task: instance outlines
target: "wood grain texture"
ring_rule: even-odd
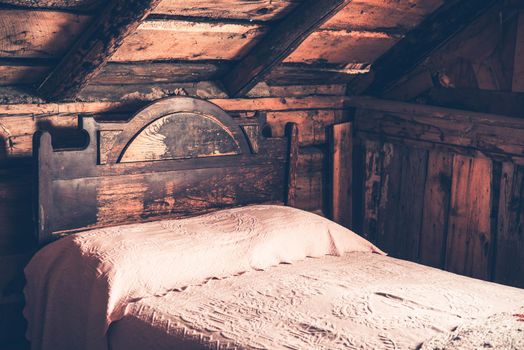
[[[485,159],[472,158],[456,155],[453,162],[453,170],[451,194],[450,214],[448,226],[446,257],[446,269],[453,272],[484,279],[490,279],[490,266],[493,243],[491,229],[491,190],[492,162]]]
[[[420,262],[427,265],[439,268],[443,268],[444,264],[447,235],[451,187],[451,183],[453,160],[453,154],[434,151],[430,151],[428,157],[426,183],[424,191],[424,196],[420,243]]]
[[[498,225],[496,245],[497,249],[495,259],[494,278],[496,282],[524,288],[524,182],[524,167],[508,163],[503,163],[500,187],[500,194],[498,206]]]
[[[261,39],[260,43],[248,52],[245,57],[228,72],[222,81],[231,96],[235,97],[244,95],[254,86],[266,76],[274,66],[280,63],[295,49],[315,30],[349,2],[349,0],[327,0],[322,2],[311,0],[305,0],[283,21],[272,27],[270,31]]]
[[[252,0],[248,1],[238,0],[203,0],[194,0],[181,2],[176,0],[163,0],[153,12],[155,14],[182,16],[217,19],[241,19],[253,21],[272,21],[280,19],[291,12],[300,1],[294,0]]]
[[[167,114],[159,118],[148,125],[138,134],[133,139],[127,146],[121,158],[121,163],[132,162],[192,158],[211,157],[229,155],[236,155],[241,153],[240,147],[233,136],[217,120],[210,116],[205,116],[189,112]]]
[[[288,139],[287,169],[286,180],[286,196],[285,201],[286,205],[292,206],[296,206],[297,202],[297,174],[299,151],[299,146],[298,137],[299,133],[297,124],[293,123],[287,123],[285,128],[285,132]]]
[[[305,210],[317,212],[323,212],[326,207],[326,198],[327,193],[325,181],[326,175],[326,155],[324,149],[316,147],[302,147],[299,151],[297,170],[297,194],[296,207]]]
[[[265,27],[254,24],[214,23],[203,23],[179,20],[156,20],[143,23],[138,29],[129,36],[111,59],[112,61],[121,62],[155,60],[170,60],[174,59],[189,60],[223,59],[227,60],[238,59],[244,55],[254,46],[265,31]]]
[[[353,223],[353,196],[352,166],[353,144],[351,123],[345,123],[341,124],[336,124],[330,127],[329,150],[330,168],[330,183],[331,187],[330,204],[331,211],[330,218],[334,221],[346,227],[351,228]]]
[[[442,0],[399,0],[394,2],[378,0],[354,0],[345,7],[323,25],[321,29],[337,29],[341,30],[354,29],[377,30],[399,33],[403,33],[415,27],[430,13],[436,10],[443,2]]]
[[[357,82],[349,84],[356,87],[361,91],[353,91],[357,93],[364,91],[369,94],[378,95],[386,91],[401,78],[410,72],[431,53],[490,8],[498,2],[494,0],[467,0],[454,0],[446,3],[426,18],[419,26],[408,33],[401,41],[374,63],[373,70],[374,79],[371,83],[362,85]]]
[[[327,30],[318,30],[307,37],[301,45],[291,54],[283,62],[292,62],[311,63],[324,62],[337,64],[358,63],[372,63],[399,41],[400,38],[383,32],[369,31],[361,31],[343,30],[339,31]]]
[[[424,115],[411,111],[396,113],[370,111],[366,113],[366,117],[357,118],[358,130],[374,133],[378,135],[388,135],[400,137],[410,140],[425,141],[436,144],[444,144],[466,148],[472,150],[477,150],[486,156],[496,157],[498,154],[502,157],[509,155],[520,157],[524,156],[524,130],[521,120],[510,118],[476,118],[468,117],[469,112],[464,112],[463,117],[458,114],[452,115],[443,114]]]
[[[6,10],[2,9],[0,12],[0,57],[50,58],[61,57],[68,49],[76,39],[81,32],[85,29],[91,18],[84,15],[78,15],[61,12],[45,11],[23,10]]]
[[[364,182],[363,211],[363,221],[362,234],[368,239],[376,242],[378,238],[379,212],[379,205],[381,197],[382,163],[381,144],[378,142],[365,140],[364,143]]]
[[[64,9],[71,10],[90,10],[96,8],[100,4],[101,0],[2,0],[0,3],[5,4],[11,5],[19,7],[36,8]]]
[[[78,93],[101,69],[120,46],[125,38],[136,30],[139,25],[161,0],[154,0],[141,1],[135,0],[118,0],[111,2],[101,11],[101,15],[96,17],[82,35],[69,50],[52,72],[40,85],[37,89],[38,93],[51,100],[69,99],[75,98]]]

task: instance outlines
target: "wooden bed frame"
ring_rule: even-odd
[[[141,110],[126,122],[99,122],[92,116],[79,117],[79,127],[88,140],[82,149],[53,149],[51,136],[48,132],[36,133],[34,149],[37,169],[36,231],[39,243],[44,244],[62,236],[86,229],[167,218],[181,218],[227,207],[258,203],[274,203],[295,204],[296,173],[298,152],[298,132],[295,124],[286,125],[286,138],[266,138],[261,135],[263,121],[255,118],[235,119],[214,104],[198,99],[186,97],[173,97],[158,101]]]

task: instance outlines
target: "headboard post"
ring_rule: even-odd
[[[298,161],[299,142],[298,137],[298,128],[296,123],[287,123],[285,129],[285,133],[288,139],[288,161],[287,184],[286,205],[291,206],[296,206],[296,189]]]
[[[37,236],[39,243],[45,243],[50,239],[51,233],[49,227],[49,223],[51,220],[51,213],[48,209],[52,206],[53,201],[52,197],[53,193],[49,184],[52,180],[51,172],[52,166],[52,154],[53,150],[51,142],[51,135],[47,132],[37,132],[34,136],[34,145],[33,150],[37,165],[35,173],[36,175],[35,179],[34,192],[36,196],[34,212]]]

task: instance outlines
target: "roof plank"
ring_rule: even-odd
[[[411,31],[393,47],[376,61],[372,67],[373,79],[368,81],[359,78],[349,83],[348,91],[354,94],[362,93],[376,95],[380,95],[386,91],[403,77],[410,72],[433,52],[498,2],[495,0],[453,0],[447,2],[429,16],[417,27]]]
[[[251,49],[243,59],[238,62],[224,78],[222,82],[232,97],[244,95],[268,74],[274,66],[280,63],[306,39],[311,33],[317,29],[351,1],[349,0],[326,0],[322,1],[312,0],[305,0],[289,15],[271,29],[256,46]]]
[[[162,0],[116,0],[111,2],[101,11],[101,15],[94,20],[57,66],[37,88],[37,92],[50,100],[74,99],[82,88],[96,75],[122,43],[124,38],[136,30],[140,24]]]

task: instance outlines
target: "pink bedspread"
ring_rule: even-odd
[[[459,333],[461,344],[468,344],[459,349],[478,349],[481,344],[503,345],[505,349],[521,349],[511,346],[524,343],[524,324],[519,328],[518,321],[511,322],[511,315],[519,312],[524,304],[524,290],[517,289],[472,279],[412,263],[370,253],[351,253],[341,257],[327,257],[306,260],[289,265],[281,265],[262,272],[255,271],[220,280],[212,280],[202,286],[192,287],[180,292],[170,292],[164,296],[147,298],[128,305],[123,319],[112,325],[110,332],[111,350],[234,349],[417,349],[423,344],[424,349],[436,349],[431,345],[443,343],[438,338],[457,340],[453,331],[457,326],[464,331]],[[502,312],[510,316],[504,323],[491,321],[490,315]],[[480,332],[470,332],[471,324],[483,325]]]
[[[237,273],[257,269],[265,269],[283,262],[293,262],[312,256],[337,255],[352,251],[381,252],[370,243],[348,230],[319,216],[288,207],[274,206],[252,206],[221,211],[198,217],[181,220],[170,220],[116,227],[85,232],[61,239],[45,247],[37,253],[25,270],[27,282],[25,290],[26,306],[24,313],[28,322],[27,336],[31,342],[32,349],[56,350],[67,349],[103,349],[107,347],[106,331],[111,323],[120,319],[129,303],[150,296],[163,294],[171,290],[201,283],[209,278],[231,276]]]

